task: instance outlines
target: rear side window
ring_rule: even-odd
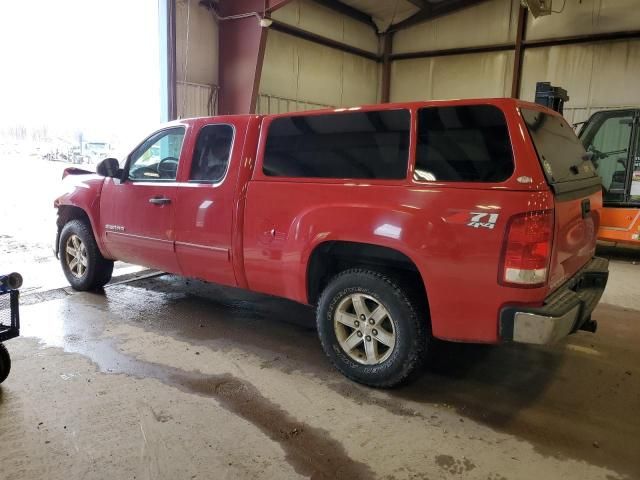
[[[233,138],[233,128],[229,125],[207,125],[200,130],[194,151],[190,175],[190,181],[202,183],[214,183],[222,180],[226,172],[229,160]]]
[[[492,182],[500,182],[509,178],[514,171],[513,155],[505,117],[501,110],[494,106],[486,105],[470,105],[472,106],[432,107],[420,109],[418,116],[418,138],[414,179],[418,181]]]
[[[572,128],[560,117],[540,111],[528,109],[521,109],[521,113],[526,124],[549,184],[553,184],[595,177],[597,174],[594,167],[581,142],[575,134]]]
[[[263,171],[267,176],[327,178],[370,179],[405,179],[407,174],[410,121],[410,113],[406,110],[386,110],[371,112],[352,112],[317,115],[284,117],[275,119],[270,125],[268,133],[264,158]]]

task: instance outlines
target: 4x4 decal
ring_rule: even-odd
[[[485,213],[471,212],[471,217],[469,223],[466,225],[475,228],[483,228],[494,229],[499,216],[499,214],[495,213]]]

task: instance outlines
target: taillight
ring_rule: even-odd
[[[500,283],[508,285],[524,287],[539,287],[546,283],[550,261],[553,235],[554,218],[552,210],[527,212],[513,216],[510,220],[507,229],[503,251]]]

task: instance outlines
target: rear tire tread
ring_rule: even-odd
[[[423,367],[427,360],[431,337],[427,303],[420,289],[403,280],[372,270],[360,268],[354,268],[340,272],[330,280],[319,299],[317,313],[317,326],[319,333],[323,331],[325,327],[324,322],[329,323],[330,319],[323,318],[323,313],[326,309],[325,314],[331,312],[339,299],[335,294],[333,299],[326,298],[331,294],[331,286],[342,280],[346,276],[355,275],[373,278],[384,283],[393,293],[394,297],[409,311],[408,320],[416,335],[410,336],[409,355],[399,371],[384,380],[367,379],[356,375],[342,364],[330,353],[332,345],[328,344],[326,335],[320,334],[320,341],[332,364],[349,379],[371,387],[382,388],[389,388],[396,387],[409,382],[421,373]],[[321,307],[329,302],[326,308]]]

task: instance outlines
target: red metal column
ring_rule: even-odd
[[[219,115],[232,114],[254,113],[255,109],[266,43],[267,28],[260,27],[258,16],[262,17],[266,6],[267,14],[283,6],[291,0],[221,0],[220,5],[220,17],[226,17],[256,12],[256,15],[238,19],[220,20],[219,25],[219,62],[220,88]]]

